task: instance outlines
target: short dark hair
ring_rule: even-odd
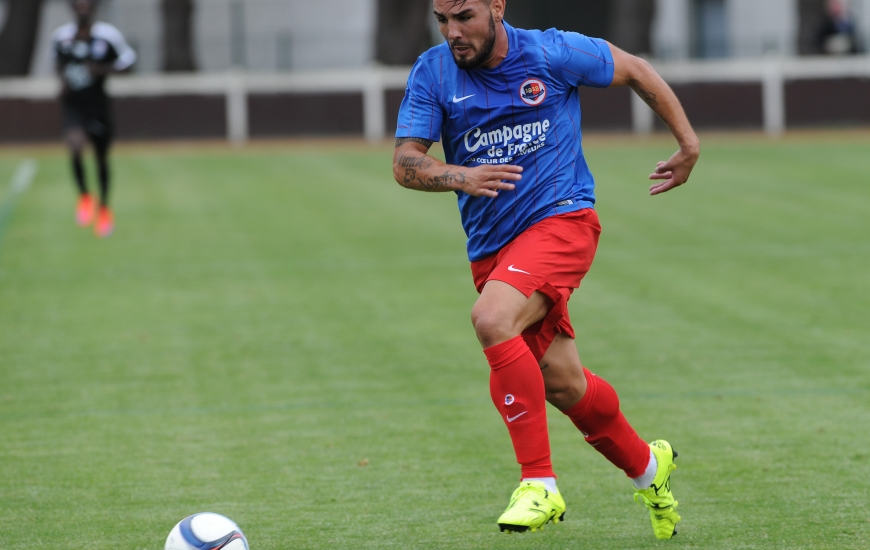
[[[460,8],[469,0],[450,0],[452,3],[454,8]],[[492,0],[481,0],[488,5],[490,5]]]

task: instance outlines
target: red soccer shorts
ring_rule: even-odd
[[[548,314],[540,321],[527,328],[522,335],[537,360],[541,359],[558,332],[574,338],[575,334],[570,322],[567,304],[570,297],[590,268],[596,251],[601,229],[597,214],[593,209],[589,208],[575,212],[549,217],[532,226],[495,254],[479,261],[472,262],[471,267],[477,292],[481,292],[486,282],[492,280],[502,281],[514,287],[528,297],[538,290],[552,300],[553,306]]]

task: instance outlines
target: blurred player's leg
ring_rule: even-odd
[[[96,235],[101,238],[109,237],[114,232],[114,217],[110,208],[104,205],[100,205],[97,216],[97,220],[94,229]]]
[[[108,163],[108,154],[110,142],[107,136],[92,136],[98,168],[100,199],[100,203],[95,230],[96,235],[102,238],[110,236],[114,229],[114,218],[108,203],[110,184],[110,173]]]
[[[102,139],[95,139],[94,144],[95,152],[98,168],[99,181],[100,201],[101,206],[108,206],[108,202],[110,183],[110,173],[108,163],[108,155],[109,145],[108,140]]]
[[[87,189],[85,173],[82,157],[83,150],[86,143],[86,135],[83,129],[75,127],[76,128],[69,128],[66,133],[66,139],[71,155],[73,173],[76,185],[79,192],[79,197],[77,202],[76,217],[76,221],[78,225],[84,227],[88,226],[93,222],[94,216],[94,203]]]
[[[540,362],[546,388],[548,401],[568,416],[581,432],[588,443],[631,478],[636,490],[635,498],[645,504],[649,510],[655,535],[661,539],[670,539],[676,532],[675,525],[681,519],[675,510],[677,506],[669,487],[670,474],[676,467],[672,461],[676,455],[666,441],[660,440],[648,445],[637,434],[620,411],[618,396],[610,384],[582,367],[574,340],[559,333]]]

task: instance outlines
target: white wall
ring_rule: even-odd
[[[672,60],[689,58],[691,41],[690,24],[690,0],[656,0],[656,14],[651,35],[653,54],[656,58]]]
[[[870,50],[870,0],[852,0],[852,4],[853,12],[855,13],[859,29],[864,38],[863,44],[865,49],[865,51]]]
[[[375,25],[374,0],[319,0],[315,2],[300,0],[246,0],[243,4],[244,33],[246,44],[244,56],[248,70],[267,71],[286,68],[301,69],[356,67],[369,63],[373,55],[372,39]],[[200,68],[204,70],[225,70],[232,62],[231,19],[233,0],[210,0],[199,4],[196,19],[196,51]]]
[[[241,0],[243,10],[246,66],[251,71],[271,71],[288,68],[299,69],[358,67],[370,63],[374,55],[373,39],[376,22],[376,0]],[[137,51],[139,58],[135,70],[139,72],[152,72],[160,70],[162,50],[160,0],[104,0],[98,17],[117,26]],[[223,71],[231,67],[231,5],[234,0],[196,0],[194,23],[194,44],[196,60],[200,69],[207,71]],[[47,57],[51,31],[73,19],[67,0],[46,0],[33,69],[36,74],[50,74],[52,69]]]
[[[319,67],[355,67],[368,63],[373,57],[372,41],[375,24],[375,0],[324,0],[312,1],[263,0],[249,1],[245,2],[245,31],[248,39],[247,60],[249,68],[256,70],[270,70],[288,64],[295,69],[315,69]],[[224,16],[229,9],[229,0],[217,0],[209,4],[210,13],[217,18]],[[202,43],[205,33],[199,33]],[[289,44],[289,50],[281,49]]]
[[[798,8],[796,0],[729,0],[727,4],[730,51],[732,57],[756,57],[762,55],[791,55],[796,53],[798,21]]]
[[[798,0],[727,0],[729,47],[730,55],[736,57],[754,57],[764,55],[796,55],[797,45],[799,20],[798,15]],[[684,59],[690,56],[692,30],[690,0],[657,0],[657,16],[653,26],[653,52],[656,57],[667,59]],[[864,40],[865,48],[870,46],[870,0],[851,0],[852,8]]]
[[[240,1],[244,9],[245,56],[247,68],[253,71],[355,67],[371,63],[374,56],[374,36],[376,21],[376,0],[197,0],[194,26],[195,54],[199,69],[207,71],[224,71],[231,67],[231,3]],[[733,56],[791,55],[796,52],[797,20],[797,0],[727,0],[730,51]],[[139,72],[158,72],[161,62],[160,0],[103,0],[99,18],[117,25],[140,55],[135,69]],[[657,0],[657,15],[652,34],[654,56],[666,59],[689,58],[691,42],[690,0]],[[42,75],[51,74],[52,68],[47,56],[50,33],[56,28],[72,20],[68,0],[46,0],[32,72]],[[866,46],[870,46],[870,0],[851,0]],[[5,12],[5,2],[0,0],[0,22]]]

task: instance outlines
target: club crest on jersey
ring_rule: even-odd
[[[532,106],[537,106],[541,104],[546,97],[546,85],[540,80],[531,78],[524,81],[520,88],[520,97],[525,104]]]
[[[513,395],[508,393],[505,397],[505,405],[510,405],[514,403],[515,399]]]

